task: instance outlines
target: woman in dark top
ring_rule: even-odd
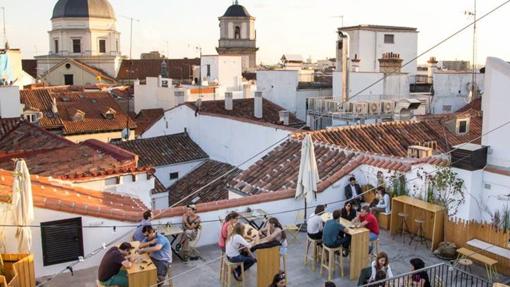
[[[418,287],[431,287],[430,280],[428,275],[426,271],[419,271],[421,272],[414,273],[411,277],[412,285]],[[414,258],[410,260],[410,264],[412,265],[414,271],[422,269],[426,266],[423,260],[419,258]]]
[[[268,287],[286,287],[286,276],[284,272],[280,272],[274,276],[271,285]]]
[[[350,221],[352,221],[357,215],[356,211],[353,207],[351,202],[349,201],[345,203],[345,204],[341,211],[341,217]]]

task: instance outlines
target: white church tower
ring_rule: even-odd
[[[85,64],[81,69],[96,68],[105,75],[115,78],[121,63],[120,40],[120,34],[116,29],[116,19],[114,11],[108,0],[59,0],[54,7],[51,20],[53,28],[49,32],[49,54],[35,57],[38,62],[38,75],[56,83],[51,84],[61,84],[58,80],[62,73],[68,73],[68,80],[73,71],[69,65],[70,64]],[[61,64],[66,65],[68,72],[65,68],[56,75],[48,75],[49,72],[54,72],[56,66]],[[82,84],[79,78],[74,77],[74,84]],[[77,60],[78,63],[72,61],[64,63],[68,59]],[[79,69],[81,67],[71,67]]]
[[[223,16],[219,17],[220,25],[220,34],[219,45],[217,48],[218,55],[227,55],[242,56],[242,71],[254,71],[256,67],[256,53],[258,49],[256,45],[255,17],[251,16],[247,10],[236,0],[226,11]]]

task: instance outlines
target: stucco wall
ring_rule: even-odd
[[[161,182],[167,188],[173,184],[179,179],[185,176],[190,172],[202,164],[205,160],[195,160],[197,161],[186,162],[170,165],[163,166],[159,166],[155,168],[156,170],[155,175]],[[178,179],[170,180],[170,173],[174,172],[179,172],[179,177]]]
[[[437,114],[456,111],[468,103],[469,88],[472,81],[472,73],[433,73],[433,82],[434,94],[432,104],[432,113]],[[484,74],[476,74],[476,82],[479,89],[483,92],[484,88]],[[449,106],[452,110],[447,110]]]
[[[85,141],[91,139],[95,139],[107,143],[113,140],[117,140],[122,138],[122,133],[123,132],[119,131],[118,132],[96,133],[85,134],[79,135],[71,135],[63,136],[67,139],[73,142],[77,143]],[[131,140],[135,139],[135,131],[131,129],[129,139]]]
[[[159,77],[146,77],[146,84],[140,84],[139,80],[135,81],[134,86],[134,94],[135,112],[137,113],[144,109],[154,109],[158,108],[167,109],[174,107],[176,104],[175,93],[174,95],[175,90],[172,81],[172,79],[168,79]]]

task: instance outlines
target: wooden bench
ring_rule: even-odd
[[[476,261],[485,265],[485,267],[487,274],[488,279],[493,283],[493,279],[496,274],[496,264],[499,262],[496,260],[476,252],[467,248],[460,248],[456,250],[459,255],[458,259],[464,258],[468,258]]]
[[[474,248],[482,250],[486,252],[491,253],[500,257],[506,258],[506,259],[510,260],[510,249],[508,249],[498,246],[489,243],[478,239],[473,239],[471,240],[466,242],[467,245]]]
[[[377,218],[379,225],[379,227],[383,229],[388,230],[390,229],[391,219],[391,212],[387,213],[381,212],[377,214]]]

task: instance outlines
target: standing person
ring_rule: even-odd
[[[105,254],[99,266],[98,271],[98,279],[103,286],[113,286],[128,287],[128,278],[126,270],[121,268],[130,268],[132,265],[130,254],[130,250],[134,248],[129,244],[131,243],[125,242],[118,247],[115,246],[110,248]]]
[[[172,253],[170,243],[168,239],[163,235],[158,233],[154,230],[152,226],[148,225],[143,227],[143,233],[145,237],[144,241],[140,244],[138,252],[139,254],[148,253],[157,270],[158,286],[162,286],[163,285],[169,269],[172,262]]]
[[[225,253],[227,258],[230,262],[239,263],[243,263],[245,272],[248,269],[257,262],[250,250],[251,246],[243,237],[244,231],[244,225],[237,222],[232,233],[227,240],[226,244]],[[233,271],[234,278],[239,281],[241,273],[240,266]],[[242,249],[245,255],[241,254]]]
[[[373,211],[377,213],[381,212],[388,213],[392,210],[390,209],[391,199],[389,195],[386,191],[384,187],[378,185],[377,189],[378,199],[379,197],[378,203],[372,209]]]
[[[357,214],[356,210],[353,207],[352,203],[350,201],[346,201],[348,202],[345,202],[344,206],[341,211],[341,217],[350,221],[354,220],[356,218]]]
[[[378,222],[375,216],[371,213],[370,214],[370,210],[369,206],[363,206],[356,220],[360,222],[360,227],[364,227],[368,229],[369,231],[369,239],[370,241],[374,241],[378,239],[379,233],[379,227]]]
[[[382,171],[378,171],[376,176],[377,182],[377,187],[381,186],[382,187],[386,188],[386,185],[383,173]]]
[[[361,202],[363,201],[362,195],[362,191],[360,186],[357,182],[355,177],[353,175],[349,180],[349,184],[345,186],[344,191],[345,199],[351,201],[358,211],[361,206]]]
[[[229,236],[232,232],[235,225],[238,221],[240,216],[236,211],[231,211],[225,218],[225,220],[221,227],[220,234],[218,242],[218,245],[223,252],[225,252],[225,243]]]
[[[182,248],[184,260],[188,260],[190,257],[190,253],[189,242],[195,240],[198,234],[198,230],[200,227],[201,219],[196,213],[196,206],[192,204],[193,205],[187,205],[186,209],[182,217],[182,221],[184,233],[182,237],[181,236],[180,248],[175,248],[178,249]]]
[[[282,271],[278,272],[273,278],[273,280],[270,286],[268,287],[286,287],[286,274]]]
[[[376,260],[375,260],[371,263],[371,267],[372,269],[371,274],[370,281],[379,281],[376,279],[376,275],[378,271],[384,271],[386,276],[386,277],[379,279],[380,280],[387,278],[392,278],[393,274],[391,268],[389,264],[389,260],[387,255],[385,252],[381,252],[377,255]]]
[[[317,206],[316,206],[314,214],[307,220],[307,233],[310,238],[316,240],[322,240],[323,221],[321,216],[325,209],[325,205],[319,205]]]
[[[345,227],[339,223],[339,219],[341,214],[340,210],[335,210],[333,213],[333,218],[327,221],[325,225],[323,231],[323,243],[326,247],[331,248],[337,248],[341,246],[343,247],[343,256],[347,256],[350,244],[350,240],[351,240],[350,236],[344,233]]]
[[[142,230],[144,226],[151,225],[152,214],[151,210],[146,210],[143,214],[143,218],[137,226],[135,231],[133,235],[133,241],[135,241],[142,242],[145,238],[144,234],[143,234]]]
[[[411,278],[412,285],[418,287],[431,287],[430,280],[428,275],[426,271],[421,271],[412,275]],[[412,265],[412,270],[414,271],[419,270],[425,268],[425,264],[423,260],[419,258],[414,258],[410,260],[410,264]]]

